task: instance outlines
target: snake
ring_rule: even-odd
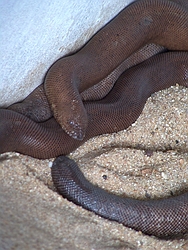
[[[117,221],[122,224],[149,235],[154,235],[162,238],[186,234],[188,230],[188,192],[167,198],[151,200],[139,200],[111,194],[87,181],[74,161],[65,156],[96,135],[116,132],[127,128],[136,121],[140,115],[149,96],[153,93],[177,84],[188,87],[188,1],[180,0],[138,0],[129,5],[124,9],[111,21],[100,30],[77,52],[59,59],[51,66],[45,76],[44,83],[35,89],[23,102],[14,104],[6,109],[0,109],[0,153],[14,151],[42,159],[57,157],[52,166],[52,179],[57,190],[64,197],[85,208],[107,219]]]

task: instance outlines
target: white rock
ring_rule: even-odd
[[[0,7],[1,11],[0,20],[1,26],[0,30],[1,36],[1,60],[0,64],[1,68],[0,79],[0,107],[6,107],[11,104],[24,99],[33,89],[42,83],[47,70],[54,61],[68,53],[74,51],[82,46],[91,36],[111,19],[122,9],[134,0],[102,0],[76,0],[49,0],[41,1],[35,0],[31,1],[25,0],[14,1],[0,0]]]

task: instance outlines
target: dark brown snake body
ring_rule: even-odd
[[[121,13],[102,29],[76,54],[57,60],[49,70],[45,78],[44,88],[40,86],[29,96],[22,103],[13,105],[6,109],[0,109],[0,153],[15,151],[43,159],[68,154],[90,138],[100,134],[116,132],[126,128],[136,121],[140,114],[148,97],[155,92],[177,84],[188,87],[188,0],[140,0],[125,8]],[[166,199],[143,201],[120,197],[110,194],[88,182],[84,177],[73,161],[64,156],[60,156],[55,161],[52,168],[52,178],[57,189],[63,196],[84,207],[106,218],[117,221],[142,232],[160,237],[175,236],[188,232],[188,193]],[[113,87],[107,91],[108,82],[113,83]],[[101,96],[101,86],[106,92]],[[121,75],[122,69],[129,68]],[[52,116],[52,109],[55,119]],[[97,88],[93,87],[97,83]]]

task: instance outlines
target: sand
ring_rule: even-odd
[[[137,249],[141,250],[156,249],[170,250],[177,249],[188,249],[188,239],[168,240],[162,240],[152,236],[148,236],[117,223],[102,218],[68,201],[57,194],[52,182],[50,169],[53,159],[41,160],[15,153],[5,153],[0,156],[0,249],[37,249],[90,250]],[[76,160],[86,177],[94,183],[114,193],[139,198],[149,197],[153,198],[166,196],[188,189],[188,89],[177,86],[156,93],[149,98],[143,111],[137,122],[126,130],[109,135],[99,136],[90,140],[71,154],[70,157]]]

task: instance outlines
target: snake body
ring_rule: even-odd
[[[44,85],[39,86],[28,98],[21,103],[13,105],[7,109],[0,109],[0,153],[15,151],[42,159],[66,155],[78,147],[90,138],[100,134],[116,132],[126,128],[136,121],[140,114],[148,97],[153,93],[176,84],[188,87],[188,1],[180,0],[141,0],[135,2],[126,8],[116,17],[93,37],[82,49],[73,55],[58,60],[52,65],[46,75]],[[141,201],[128,198],[123,198],[110,194],[103,190],[94,186],[85,179],[73,161],[63,156],[56,159],[52,168],[52,177],[55,185],[61,194],[76,203],[106,218],[117,221],[144,233],[163,237],[188,233],[188,193],[162,200]],[[109,92],[100,97],[100,87],[102,83],[106,92],[107,81],[113,81],[116,77],[120,76]],[[98,101],[91,93],[94,84],[99,84],[96,93]],[[120,74],[125,65],[128,69]],[[133,67],[129,66],[131,60]],[[150,58],[143,62],[146,57]]]
[[[188,192],[184,194],[166,199],[154,200],[137,200],[129,198],[124,198],[110,193],[100,188],[95,186],[88,181],[86,179],[74,161],[64,156],[59,156],[54,162],[52,168],[52,175],[53,181],[59,193],[75,203],[105,218],[117,221],[124,225],[149,234],[164,238],[169,236],[181,234],[188,231]]]
[[[122,63],[127,57],[136,52],[146,44],[153,43],[163,46],[170,50],[179,50],[183,51],[188,50],[187,9],[183,5],[177,4],[168,0],[141,0],[130,5],[94,36],[83,48],[74,55],[59,59],[50,68],[45,80],[45,90],[52,109],[54,116],[63,129],[71,136],[76,139],[83,139],[88,125],[88,117],[79,93],[99,82]]]

